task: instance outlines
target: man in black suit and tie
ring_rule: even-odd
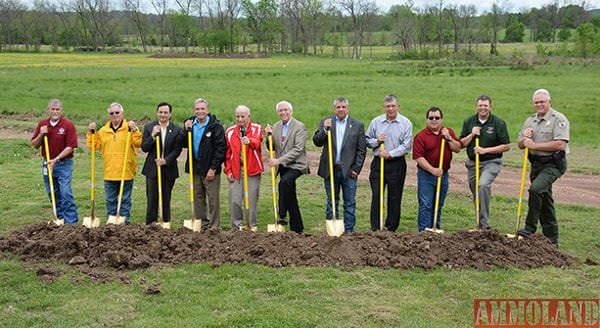
[[[141,149],[148,154],[143,167],[142,174],[146,176],[146,189],[147,201],[146,224],[150,224],[157,221],[158,207],[158,187],[157,166],[161,166],[161,175],[163,207],[163,221],[166,223],[171,221],[170,207],[171,193],[175,180],[179,177],[179,173],[177,163],[177,159],[181,152],[182,148],[181,144],[184,137],[184,133],[182,128],[170,122],[172,107],[169,103],[161,102],[157,107],[157,114],[158,120],[147,123],[144,127]],[[156,137],[160,135],[160,158],[156,157],[157,152]]]
[[[303,232],[303,224],[296,193],[296,179],[302,175],[309,173],[306,151],[307,130],[304,124],[292,117],[293,109],[292,105],[286,101],[281,101],[275,107],[280,119],[272,128],[269,124],[264,129],[266,133],[272,133],[273,145],[275,154],[275,158],[269,160],[269,165],[277,168],[280,176],[280,180],[278,188],[279,192],[279,219],[278,223],[283,225],[287,224],[286,216],[289,212],[290,220],[290,230],[299,233]]]
[[[344,222],[344,233],[348,234],[354,232],[356,203],[357,178],[362,168],[366,154],[366,141],[363,123],[348,115],[349,111],[349,101],[343,97],[337,97],[333,103],[334,115],[322,119],[313,137],[313,143],[318,147],[323,147],[318,170],[318,175],[323,178],[327,197],[326,220],[332,220],[330,174],[329,167],[327,130],[331,129],[332,143],[332,156],[334,167],[334,178],[336,217],[338,212],[340,186],[343,194]]]

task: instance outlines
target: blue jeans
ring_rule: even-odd
[[[343,194],[344,221],[345,233],[353,232],[356,221],[355,215],[356,207],[356,201],[355,199],[357,187],[357,179],[349,177],[345,179],[341,170],[335,170],[334,175],[334,181],[336,213],[336,220],[339,219],[339,200],[340,186]],[[326,219],[330,221],[333,217],[332,213],[331,194],[331,187],[329,179],[323,179],[327,197]]]
[[[418,181],[418,201],[419,205],[418,214],[418,231],[422,231],[426,228],[433,228],[433,223],[437,182],[437,177],[419,168],[417,173]],[[448,191],[448,172],[445,172],[442,176],[438,212],[436,228],[440,230],[441,222],[441,217],[442,209],[447,191]]]
[[[56,203],[57,218],[64,219],[65,224],[78,224],[78,209],[75,203],[72,188],[73,159],[65,159],[55,163],[52,170],[53,184]],[[46,162],[44,159],[42,169],[45,186],[48,197],[51,201],[50,187]]]
[[[113,215],[117,215],[118,198],[120,186],[120,181],[114,181],[104,180],[104,185],[106,204],[107,216]],[[130,212],[132,204],[131,196],[133,185],[134,180],[125,180],[124,185],[122,199],[119,215],[126,217],[126,223],[129,224],[130,222]]]

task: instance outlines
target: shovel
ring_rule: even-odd
[[[165,229],[170,229],[170,222],[164,222],[163,213],[163,209],[162,186],[162,181],[161,166],[157,165],[157,169],[158,199],[159,221],[160,226]],[[158,134],[156,137],[156,159],[161,159],[160,137]]]
[[[524,148],[524,157],[523,161],[521,178],[519,196],[516,221],[515,234],[507,234],[507,238],[516,238],[518,235],[518,233],[522,211],[522,203],[524,190],[525,180],[527,170],[528,154],[528,148]],[[520,235],[518,239],[521,239]]]
[[[380,158],[380,183],[379,187],[380,199],[379,205],[380,223],[380,230],[384,230],[384,159],[381,155]],[[384,150],[385,148],[383,141],[380,145],[380,151]]]
[[[475,152],[475,198],[476,220],[476,225],[475,229],[468,230],[472,232],[480,229],[480,207],[479,188],[480,166],[480,162],[479,153]],[[475,147],[479,147],[479,137],[475,137]]]
[[[432,228],[426,228],[425,230],[430,232],[434,232],[440,234],[445,232],[441,229],[437,229],[437,224],[439,204],[440,196],[441,182],[442,176],[437,177],[436,194],[434,213],[434,216]],[[439,168],[443,170],[443,162],[445,146],[445,139],[442,137],[441,146],[439,164]]]
[[[326,226],[327,234],[330,236],[340,237],[344,232],[344,221],[336,219],[336,210],[335,195],[334,174],[333,167],[332,148],[332,144],[331,129],[327,128],[328,148],[328,154],[329,170],[331,202],[332,214],[332,220],[326,220]]]
[[[256,227],[251,227],[249,219],[250,214],[249,203],[248,178],[247,167],[247,145],[242,143],[242,154],[243,176],[243,183],[244,203],[244,207],[245,211],[244,213],[246,220],[246,229],[253,231],[257,231]],[[243,138],[245,133],[245,129],[240,127],[241,138]],[[240,226],[240,230],[243,230],[245,228],[243,226]]]
[[[82,224],[88,228],[99,227],[100,225],[100,218],[95,217],[94,213],[95,203],[94,201],[95,197],[94,186],[95,158],[95,131],[93,130],[91,131],[92,135],[91,147],[90,152],[91,150],[91,168],[90,189],[91,209],[91,213],[90,217],[84,217]]]
[[[120,211],[122,203],[122,199],[124,187],[124,182],[127,162],[129,150],[131,130],[128,130],[126,144],[125,148],[125,152],[122,169],[118,199],[116,215],[109,215],[107,220],[107,224],[116,224],[118,225],[126,223],[126,217],[120,215]]]
[[[186,228],[196,232],[201,231],[202,225],[202,220],[195,218],[194,193],[193,163],[193,156],[192,133],[192,129],[189,129],[187,134],[188,140],[188,150],[189,172],[189,189],[191,212],[192,220],[184,220],[183,224],[184,228]]]
[[[278,224],[277,219],[278,215],[277,204],[277,192],[275,180],[275,168],[271,165],[271,174],[272,190],[273,206],[274,220],[274,224],[267,224],[267,232],[285,232],[285,225]],[[273,159],[273,145],[272,134],[268,132],[269,151],[269,155],[270,159]]]
[[[46,161],[48,175],[51,198],[52,207],[55,220],[54,219],[54,223],[59,226],[64,224],[64,219],[58,219],[57,214],[56,202],[54,186],[52,172],[52,167],[50,163],[50,155],[47,134],[44,134],[44,145],[45,149]]]

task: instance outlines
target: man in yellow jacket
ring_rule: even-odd
[[[97,132],[95,140],[95,149],[101,150],[104,167],[104,188],[105,194],[107,215],[117,215],[118,199],[121,179],[125,180],[119,216],[126,216],[126,224],[130,223],[130,212],[132,203],[131,198],[131,194],[137,167],[137,149],[141,147],[142,139],[142,134],[138,129],[134,121],[127,121],[124,117],[124,110],[121,104],[117,103],[111,103],[108,108],[109,119],[105,125],[100,128]],[[87,140],[87,146],[91,148],[92,140],[92,135],[96,130],[96,122],[91,122],[88,127]],[[124,174],[123,176],[123,165],[125,161],[126,146],[128,137],[130,137]]]

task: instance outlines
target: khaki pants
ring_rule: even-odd
[[[194,208],[196,219],[202,219],[202,229],[215,228],[220,227],[220,183],[221,175],[219,174],[215,175],[215,179],[209,182],[205,179],[207,177],[194,174]]]
[[[245,204],[243,182],[244,184],[243,173],[243,167],[239,179],[229,183],[229,205],[231,216],[231,225],[233,230],[239,230],[240,226],[246,226],[244,219],[249,219],[250,226],[254,227],[257,226],[257,204],[258,204],[261,175],[252,176],[248,177],[249,216],[249,218],[244,218],[245,208]]]

